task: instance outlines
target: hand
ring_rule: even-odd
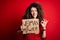
[[[41,22],[42,27],[45,29],[46,29],[46,26],[48,22],[49,21],[45,19],[44,18]]]
[[[22,32],[23,30],[23,26],[21,24],[20,28]]]

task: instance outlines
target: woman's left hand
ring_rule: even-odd
[[[45,19],[44,18],[41,22],[42,27],[45,29],[46,29],[46,26],[48,22],[49,21]]]

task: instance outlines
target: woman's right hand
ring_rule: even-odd
[[[17,32],[18,34],[22,32],[22,25],[18,28]]]
[[[23,31],[22,24],[20,27],[21,31]]]

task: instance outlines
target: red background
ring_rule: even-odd
[[[21,19],[27,7],[33,2],[39,2],[37,3],[41,4],[42,8],[43,8],[45,20],[46,19],[49,21],[47,25],[47,39],[45,40],[60,40],[60,23],[59,19],[60,21],[59,17],[60,18],[59,14],[60,16],[59,10],[60,12],[60,1],[58,0],[0,0],[0,40],[15,40],[19,37],[17,37],[17,32],[16,34],[17,29],[20,25]],[[20,36],[20,35],[19,34],[19,36]]]

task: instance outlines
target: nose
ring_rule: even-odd
[[[35,12],[33,12],[34,17],[35,16]]]

